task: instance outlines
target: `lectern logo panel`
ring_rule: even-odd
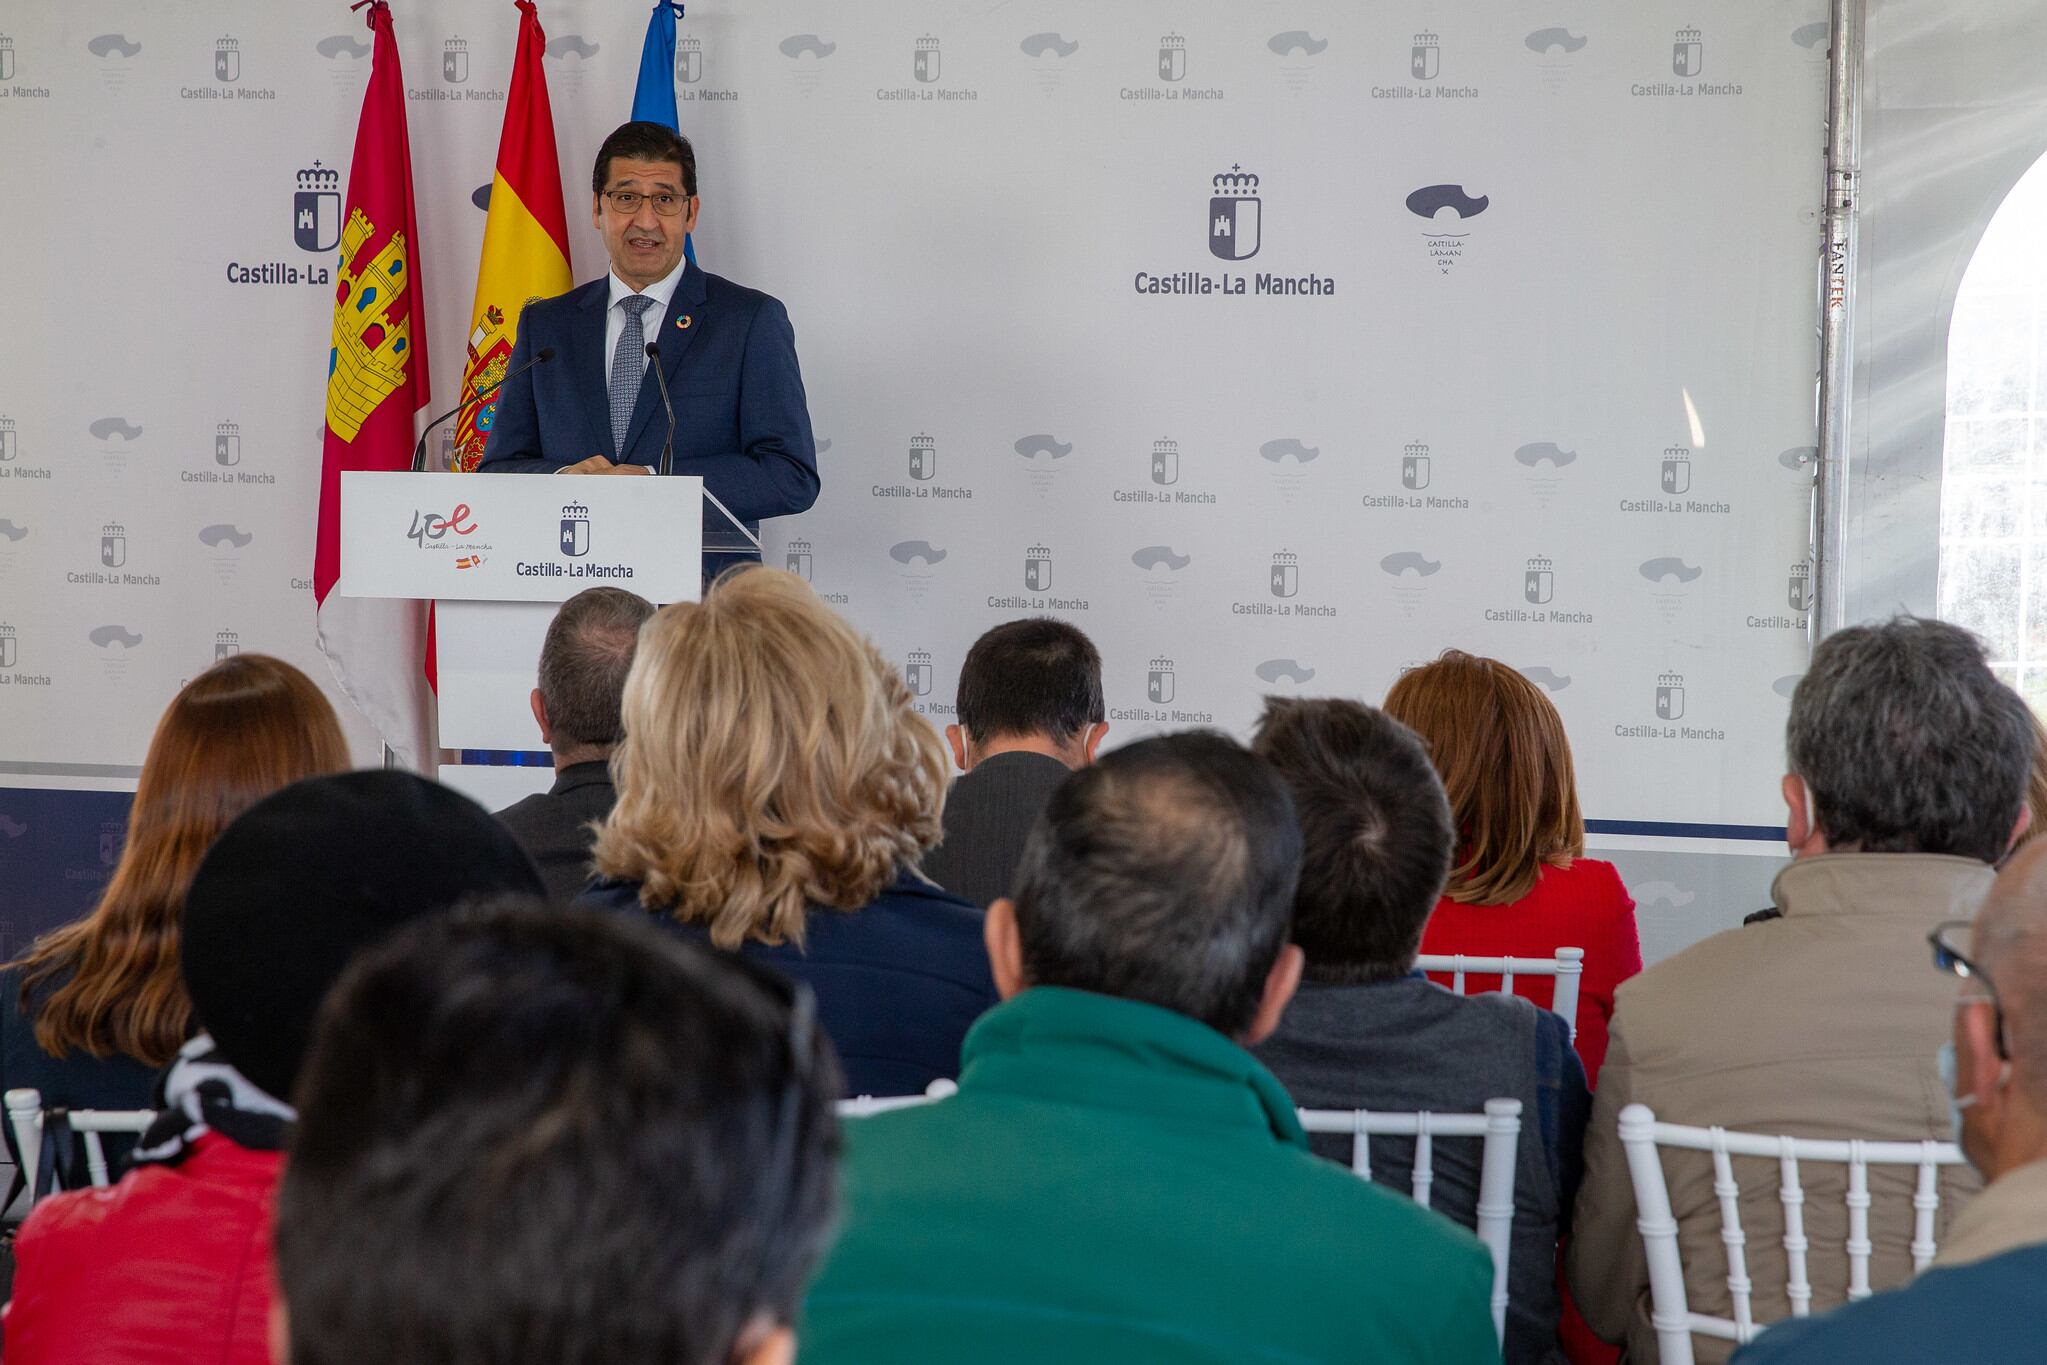
[[[573,503],[562,507],[560,523],[560,547],[563,554],[572,558],[586,557],[590,549],[590,524],[588,508],[581,504]]]
[[[461,503],[445,516],[436,512],[415,510],[407,537],[421,548],[444,540],[450,532],[463,537],[472,534],[478,529],[472,512],[466,503]]]

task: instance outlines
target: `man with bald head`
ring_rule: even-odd
[[[1842,1360],[1867,1365],[1913,1362],[1999,1362],[2038,1358],[2047,1347],[2047,1305],[2038,1288],[2047,1281],[2047,843],[2035,842],[2023,849],[2001,873],[1976,921],[1944,924],[1933,937],[1934,967],[1959,977],[1951,1045],[1941,1053],[1964,1153],[1989,1184],[1960,1214],[1931,1268],[1909,1285],[1824,1316],[1775,1326],[1735,1358],[1738,1365],[1811,1365]]]

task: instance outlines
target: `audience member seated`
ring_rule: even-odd
[[[2025,703],[1991,673],[1974,636],[1933,620],[1904,619],[1840,631],[1822,640],[1792,698],[1787,731],[1788,774],[1782,781],[1792,858],[1771,887],[1781,918],[1724,931],[1649,969],[1621,989],[1586,1149],[1586,1169],[1567,1258],[1570,1285],[1592,1328],[1643,1362],[1657,1359],[1636,1210],[1616,1118],[1626,1104],[1644,1102],[1663,1121],[1805,1137],[1927,1141],[1953,1136],[1934,1059],[1955,1009],[1948,983],[1925,967],[1926,934],[1943,921],[1972,916],[2023,822],[2033,740]],[[1731,1315],[1710,1157],[1681,1151],[1663,1157],[1691,1307],[1700,1313]],[[1739,1205],[1758,1321],[1790,1316],[1775,1162],[1748,1166]],[[1845,1166],[1815,1165],[1805,1175],[1804,1227],[1815,1310],[1842,1302],[1848,1284]],[[1875,1169],[1870,1177],[1871,1284],[1889,1289],[1910,1277],[1914,1174],[1910,1168]],[[1951,1171],[1942,1177],[1943,1220],[1977,1185],[1973,1175]],[[1730,1344],[1694,1336],[1701,1361],[1725,1361]]]
[[[622,737],[621,694],[633,658],[638,629],[655,610],[648,601],[616,587],[595,587],[576,594],[561,606],[544,637],[531,707],[543,741],[551,747],[556,778],[549,792],[532,794],[497,814],[534,860],[552,899],[567,903],[582,891],[590,876],[589,856],[595,825],[609,814],[615,799],[608,759]]]
[[[1107,731],[1099,652],[1080,629],[1048,616],[1008,622],[983,634],[970,649],[958,680],[957,721],[944,731],[961,776],[953,782],[944,807],[944,841],[925,856],[921,867],[929,878],[981,908],[1012,892],[1010,884],[1029,830],[1053,790],[1074,770],[1090,763]]]
[[[586,904],[655,913],[682,933],[766,963],[812,986],[851,1094],[908,1095],[958,1073],[960,1041],[995,998],[976,908],[930,884],[914,871],[921,853],[939,839],[946,769],[942,742],[914,710],[904,678],[800,579],[779,569],[740,567],[721,576],[702,602],[668,605],[645,625],[624,695],[625,739],[613,761],[619,797],[594,846],[598,881],[583,895]]]
[[[794,1357],[793,1325],[805,1282],[827,1238],[835,1201],[838,1074],[806,987],[623,915],[511,903],[416,924],[357,962],[331,994],[306,1064],[276,1222],[279,1310],[272,1319],[276,1365],[360,1365],[364,1362],[466,1362],[470,1365],[784,1365]]]
[[[1999,877],[1973,926],[1959,921],[1936,930],[1935,964],[1963,980],[1954,1007],[1951,1042],[1938,1055],[1964,1153],[1989,1184],[1954,1219],[1931,1268],[1905,1287],[1826,1314],[1773,1327],[1735,1358],[1739,1365],[1915,1365],[1933,1360],[1958,1365],[1987,1365],[2038,1358],[2047,1342],[2047,1308],[2039,1289],[2047,1280],[2047,845],[2035,841],[2015,856]]]
[[[215,837],[249,805],[290,782],[349,767],[348,749],[331,705],[308,677],[287,663],[259,654],[240,654],[216,663],[179,690],[157,725],[142,766],[120,857],[96,906],[85,918],[46,934],[0,973],[0,1090],[33,1087],[48,1107],[136,1110],[149,1108],[157,1071],[169,1063],[192,1031],[190,1004],[179,970],[180,919],[191,878]],[[83,1185],[86,1177],[82,1148],[57,1155],[64,1186]],[[132,1143],[109,1134],[103,1146],[118,1161]]]
[[[1271,769],[1225,737],[1193,732],[1134,744],[1077,773],[1055,792],[1026,845],[1014,902],[998,899],[985,917],[988,948],[1005,1001],[973,1029],[957,1095],[848,1124],[845,1226],[805,1306],[806,1361],[841,1362],[1373,1361],[1468,1365],[1499,1359],[1489,1308],[1491,1260],[1474,1237],[1449,1221],[1312,1155],[1287,1092],[1244,1048],[1271,1034],[1301,975],[1301,951],[1285,942],[1302,846],[1285,788]]]
[[[1557,1360],[1556,1246],[1576,1189],[1589,1093],[1565,1023],[1553,1013],[1510,994],[1459,996],[1413,970],[1419,942],[1448,872],[1455,842],[1447,799],[1418,739],[1384,714],[1349,700],[1269,700],[1253,750],[1276,767],[1290,789],[1303,837],[1302,873],[1293,908],[1292,940],[1305,954],[1304,980],[1274,1035],[1254,1050],[1302,1107],[1476,1113],[1492,1097],[1522,1101],[1523,1126],[1517,1153],[1505,1358],[1509,1363]],[[1481,1166],[1479,1143],[1452,1139],[1434,1144],[1432,1208],[1475,1228]],[[1376,1137],[1372,1143],[1372,1177],[1404,1192],[1411,1187],[1414,1141]],[[1349,1136],[1316,1135],[1309,1139],[1317,1152],[1347,1164],[1353,1151]]]
[[[351,957],[401,925],[473,895],[542,893],[538,874],[505,829],[470,800],[410,774],[378,770],[301,781],[253,805],[222,834],[197,871],[186,899],[181,956],[184,981],[201,1032],[186,1043],[161,1082],[159,1116],[136,1149],[133,1167],[114,1187],[57,1195],[40,1202],[18,1233],[12,1301],[3,1321],[7,1365],[92,1361],[137,1365],[267,1365],[272,1206],[296,1078],[320,1002]]]
[[[2047,830],[2047,726],[2029,706],[2028,715],[2032,722],[2034,742],[2034,761],[2029,774],[2026,798],[2028,817],[2027,826],[2014,846],[2015,850],[2028,846]]]
[[[1383,709],[1422,737],[1447,790],[1459,843],[1447,890],[1423,934],[1422,953],[1550,958],[1560,946],[1584,949],[1575,1042],[1590,1084],[1598,1086],[1617,986],[1642,968],[1634,905],[1611,862],[1583,858],[1584,834],[1571,751],[1560,715],[1540,686],[1496,660],[1452,650],[1402,676],[1387,695]],[[1517,978],[1516,991],[1547,1007],[1554,997],[1551,978]],[[1466,984],[1473,990],[1498,988],[1499,977],[1471,975]]]

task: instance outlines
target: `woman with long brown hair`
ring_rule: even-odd
[[[1401,676],[1385,699],[1383,710],[1423,738],[1448,796],[1459,843],[1446,890],[1423,932],[1422,953],[1549,957],[1562,945],[1584,948],[1575,1044],[1593,1085],[1605,1054],[1615,988],[1642,968],[1634,905],[1612,864],[1583,857],[1584,834],[1570,746],[1558,710],[1538,686],[1502,662],[1453,650]],[[1518,978],[1517,991],[1547,1006],[1552,983],[1544,978]]]
[[[40,937],[21,958],[0,970],[0,1087],[35,1087],[47,1106],[135,1109],[148,1107],[155,1072],[171,1060],[192,1030],[192,1009],[180,976],[180,920],[191,879],[214,838],[240,813],[271,792],[302,778],[349,768],[349,755],[335,713],[318,688],[297,668],[267,655],[241,654],[219,661],[179,691],[157,724],[139,776],[124,846],[104,892],[89,915]]]

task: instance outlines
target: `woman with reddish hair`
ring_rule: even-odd
[[[1421,953],[1550,958],[1559,946],[1581,947],[1584,955],[1575,1043],[1590,1083],[1596,1086],[1617,986],[1642,968],[1634,905],[1612,864],[1583,857],[1584,833],[1569,743],[1558,711],[1538,686],[1497,660],[1451,650],[1402,676],[1387,695],[1383,710],[1422,737],[1447,792],[1459,841],[1449,883],[1423,934]],[[1515,992],[1549,1006],[1554,983],[1548,978],[1520,977]],[[1498,986],[1498,979],[1466,978],[1472,990]]]
[[[192,1009],[180,973],[180,923],[187,891],[204,853],[233,819],[260,799],[301,778],[348,769],[350,757],[334,711],[319,689],[299,669],[266,655],[238,654],[217,663],[184,686],[160,718],[142,766],[120,857],[96,906],[86,917],[41,936],[20,959],[0,969],[0,1088],[34,1087],[47,1107],[138,1109],[151,1107],[154,1078],[193,1032]]]

